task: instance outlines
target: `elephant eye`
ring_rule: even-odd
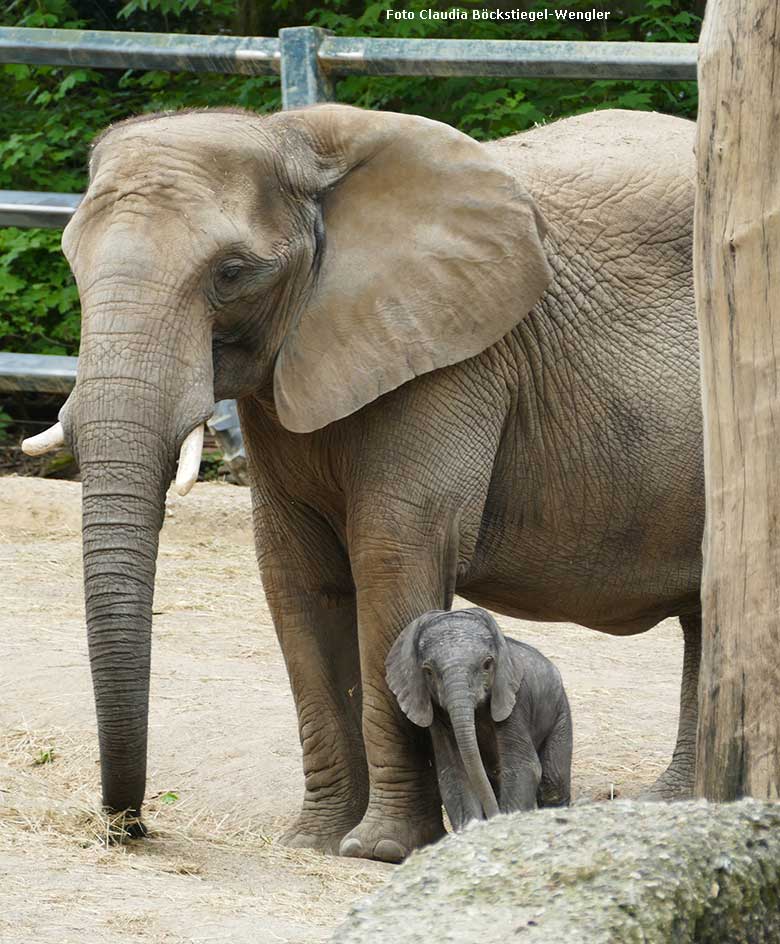
[[[266,288],[283,272],[283,258],[261,258],[249,252],[242,252],[232,255],[228,255],[214,265],[210,290],[213,294],[214,302],[218,305],[232,300],[244,292]]]
[[[489,656],[484,660],[483,665],[483,670],[488,671],[494,666],[494,661],[495,661],[493,657]]]
[[[235,282],[245,269],[245,263],[240,260],[229,260],[220,264],[217,270],[217,277],[220,282],[229,283]]]
[[[426,664],[421,667],[425,675],[430,678],[433,677],[433,670],[431,666]]]

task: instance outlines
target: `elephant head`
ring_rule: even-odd
[[[543,225],[527,193],[478,143],[449,127],[418,117],[326,105],[268,116],[235,110],[208,110],[141,116],[104,131],[91,150],[89,190],[63,235],[63,248],[77,280],[82,306],[82,338],[77,383],[56,427],[25,443],[29,451],[42,451],[67,440],[82,468],[84,571],[89,648],[98,715],[104,804],[113,810],[139,810],[144,795],[152,602],[158,538],[166,493],[179,458],[178,487],[185,492],[197,475],[203,424],[217,399],[272,393],[279,421],[291,431],[306,433],[338,420],[414,377],[474,355],[500,339],[535,306],[551,276],[542,250]]]
[[[481,804],[486,818],[498,813],[496,799],[482,763],[475,728],[475,713],[478,707],[489,702],[491,716],[496,723],[505,720],[512,712],[521,678],[503,635],[492,616],[482,609],[473,608],[456,612],[434,611],[425,614],[409,625],[396,640],[386,660],[387,681],[405,715],[417,726],[429,727],[434,721],[434,705],[441,707],[448,715],[470,784]]]

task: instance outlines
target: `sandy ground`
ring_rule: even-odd
[[[292,696],[258,579],[251,543],[248,490],[221,484],[199,484],[186,499],[171,497],[161,544],[155,611],[149,777],[145,817],[154,837],[122,847],[108,846],[101,839],[96,735],[84,629],[79,530],[80,486],[73,482],[11,477],[0,479],[0,582],[4,603],[0,617],[0,941],[75,944],[218,942],[309,944],[326,940],[353,900],[384,882],[392,866],[339,859],[282,847],[275,839],[295,815],[303,788]],[[574,788],[576,797],[633,796],[664,768],[674,744],[682,645],[678,623],[671,620],[641,637],[614,639],[576,626],[536,624],[501,618],[503,628],[541,649],[560,666],[570,696],[575,722]]]

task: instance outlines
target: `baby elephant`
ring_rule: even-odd
[[[547,658],[530,646],[504,637],[493,617],[481,608],[450,612],[430,611],[413,622],[399,635],[386,660],[387,681],[405,715],[416,725],[430,729],[441,798],[454,829],[459,830],[471,819],[488,818],[498,813],[533,809],[538,806],[560,806],[569,804],[572,745],[572,726],[570,709],[559,672]]]

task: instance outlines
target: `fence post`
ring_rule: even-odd
[[[283,109],[290,109],[333,99],[333,85],[328,75],[321,69],[318,57],[318,49],[324,37],[330,35],[330,31],[315,27],[292,27],[279,30],[281,61],[281,80]],[[245,452],[235,402],[230,400],[216,403],[215,413],[208,424],[233,474],[241,481],[245,481]]]
[[[321,43],[326,36],[331,35],[330,31],[315,27],[290,27],[279,30],[281,58],[281,80],[283,109],[287,110],[334,99],[333,83],[318,61],[318,51]]]
[[[321,68],[318,58],[318,49],[324,37],[330,35],[330,31],[315,27],[293,27],[281,29],[279,33],[281,60],[281,81],[283,109],[290,109],[333,99],[333,86],[331,80]],[[217,402],[214,415],[208,424],[234,476],[245,485],[245,453],[242,433],[240,429],[235,402],[230,400]]]
[[[282,104],[285,110],[333,99],[333,85],[328,75],[322,70],[318,58],[318,49],[324,37],[330,35],[330,31],[315,27],[290,27],[279,30],[281,61]],[[241,481],[245,480],[245,453],[242,433],[240,429],[235,402],[227,399],[216,404],[214,416],[209,420],[208,425],[234,475]]]
[[[776,284],[780,245],[780,190],[773,170],[780,143],[780,53],[775,32],[777,0],[709,0],[699,46],[698,186],[694,230],[695,285],[701,345],[706,509],[702,590],[703,625],[697,758],[697,794],[722,803],[746,796],[776,800],[780,794],[780,477],[777,460],[780,440],[778,377],[780,373],[780,301]]]

